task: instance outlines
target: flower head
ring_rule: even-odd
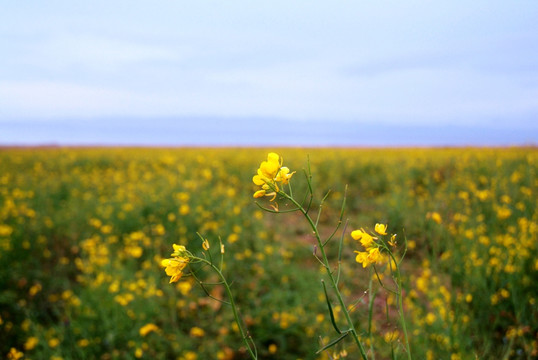
[[[359,230],[355,230],[351,232],[351,235],[353,239],[361,242],[362,246],[368,249],[374,244],[374,239],[371,235],[366,232],[362,228]]]
[[[367,267],[369,265],[368,256],[368,252],[363,252],[355,251],[356,254],[357,252],[356,261],[356,262],[361,263],[363,266],[363,268]]]
[[[290,182],[289,181],[295,172],[290,173],[290,172],[289,168],[285,167],[282,167],[278,173],[275,179],[276,181],[281,182],[283,183],[281,184],[287,184]]]
[[[189,253],[184,246],[175,244],[173,244],[174,252],[171,254],[172,258],[166,259],[161,260],[161,266],[165,267],[165,271],[167,275],[171,277],[170,283],[177,282],[181,278],[183,274],[183,270],[189,262]]]
[[[170,255],[176,257],[180,257],[186,255],[187,251],[185,247],[186,246],[174,244],[173,245],[174,252]]]
[[[381,224],[377,223],[375,226],[375,232],[379,234],[380,235],[387,235],[386,229],[387,231],[387,225],[385,224]]]
[[[19,351],[15,348],[12,347],[7,355],[7,358],[10,359],[16,360],[20,359],[24,357],[24,353],[23,353]]]
[[[365,251],[355,251],[356,255],[356,262],[362,264],[364,268],[370,265],[382,261],[382,255],[380,245],[376,242],[377,238],[364,231],[364,229],[360,228],[362,229],[355,230],[351,232],[351,235],[354,240],[360,241],[361,245],[365,248]],[[386,225],[376,224],[376,232],[379,234],[386,234]]]
[[[282,158],[277,154],[272,152],[267,155],[267,160],[262,162],[259,167],[255,176],[253,176],[252,180],[255,185],[263,187],[253,194],[254,199],[266,196],[270,196],[272,202],[276,197],[277,193],[280,191],[278,183],[287,184],[295,172],[290,173],[289,168],[282,166]]]
[[[393,234],[388,242],[389,245],[393,247],[397,246],[396,245],[396,236],[398,235],[394,234]]]
[[[159,331],[159,327],[152,323],[148,323],[140,328],[139,330],[139,334],[143,337],[144,337],[151,332],[155,332]]]

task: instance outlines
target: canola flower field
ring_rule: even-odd
[[[368,357],[378,359],[407,358],[393,293],[377,286],[374,298],[371,284],[391,274],[359,262],[357,236],[388,231],[395,249],[408,248],[401,266],[403,305],[413,359],[538,359],[538,192],[538,148],[522,148],[393,149],[123,148],[52,148],[0,149],[0,357],[15,359],[249,359],[233,314],[226,304],[215,299],[226,299],[226,293],[213,273],[202,270],[172,283],[161,265],[178,243],[196,254],[214,250],[221,258],[243,322],[254,342],[260,359],[358,359],[358,351],[347,338],[325,351],[315,354],[334,332],[321,281],[327,277],[315,254],[319,252],[312,233],[297,213],[285,213],[287,202],[277,198],[272,203],[252,180],[257,168],[270,151],[278,151],[289,168],[294,195],[308,192],[303,169],[310,169],[315,197],[311,212],[316,216],[323,197],[328,194],[317,219],[320,232],[330,234],[338,221],[345,197],[344,221],[350,224],[337,230],[343,246],[328,249],[328,257],[339,262],[340,287]],[[343,325],[342,309],[333,302],[335,322]],[[273,205],[276,214],[265,213],[255,202]]]

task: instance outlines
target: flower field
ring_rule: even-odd
[[[338,263],[339,287],[369,359],[407,358],[404,335],[394,293],[377,284],[391,277],[391,266],[377,269],[355,237],[368,233],[398,234],[390,239],[396,254],[405,255],[401,265],[403,309],[413,359],[538,359],[538,149],[526,148],[393,149],[123,148],[52,148],[0,149],[0,357],[34,359],[249,359],[249,354],[227,301],[228,294],[217,276],[203,267],[172,279],[167,274],[181,275],[182,269],[162,268],[176,244],[184,246],[194,255],[207,254],[222,258],[222,269],[233,292],[242,323],[254,343],[259,359],[359,359],[359,352],[349,337],[324,351],[315,353],[334,337],[333,322],[345,327],[345,313],[334,299],[328,300],[321,282],[328,274],[318,260],[319,247],[307,223],[295,212],[286,213],[291,204],[282,198],[269,199],[270,191],[259,178],[252,182],[257,169],[270,151],[278,151],[289,169],[278,173],[300,198],[310,190],[304,169],[312,173],[313,203],[309,209],[323,236],[331,235],[343,211],[344,224],[337,228],[334,246],[327,244],[327,259]],[[262,210],[271,204],[274,214]],[[333,300],[331,313],[326,307]]]

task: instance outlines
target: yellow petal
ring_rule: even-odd
[[[252,180],[255,185],[264,185],[265,183],[262,176],[258,175],[254,175],[256,176],[253,176]]]
[[[268,158],[268,162],[279,163],[280,156],[277,154],[273,152],[270,152],[268,155],[267,160]]]
[[[175,252],[179,252],[177,253],[181,252],[186,251],[186,250],[185,246],[181,245],[173,244],[174,253]]]
[[[279,164],[274,162],[271,162],[265,161],[261,163],[260,168],[261,171],[264,176],[270,179],[273,179],[276,175],[277,172],[279,168]]]
[[[265,190],[260,190],[256,191],[253,195],[254,198],[259,198],[265,196],[266,192]]]
[[[375,230],[378,234],[383,235],[387,235],[386,231],[387,227],[387,225],[385,224],[381,224],[377,223],[375,226]]]
[[[362,237],[364,233],[364,231],[362,230],[355,230],[351,232],[351,235],[354,240],[360,240]]]

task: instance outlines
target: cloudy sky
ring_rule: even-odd
[[[501,145],[538,143],[538,1],[404,1],[191,1],[51,1],[41,2],[4,1],[0,6],[0,144],[116,144],[175,145],[194,144],[383,145]]]

